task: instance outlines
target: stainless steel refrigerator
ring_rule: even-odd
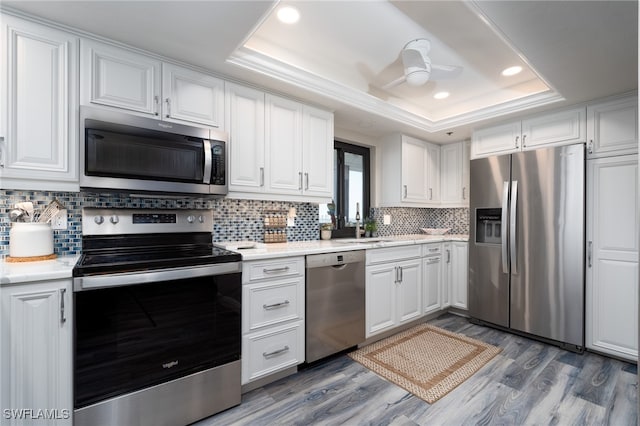
[[[471,160],[470,177],[469,310],[470,316],[480,321],[536,336],[573,350],[581,351],[584,347],[584,294],[585,170],[584,145],[579,144]]]

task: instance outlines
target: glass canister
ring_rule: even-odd
[[[24,257],[47,256],[53,254],[53,232],[49,223],[31,222],[16,222],[11,225],[9,247],[9,256],[14,257]]]

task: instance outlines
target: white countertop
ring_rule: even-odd
[[[0,285],[14,284],[48,280],[72,278],[72,270],[79,256],[62,256],[53,260],[26,262],[9,263],[5,261],[0,262]]]
[[[409,234],[375,238],[345,239],[318,240],[280,243],[255,243],[256,248],[237,248],[244,246],[246,242],[226,242],[216,243],[214,245],[241,253],[243,260],[258,260],[281,257],[302,256],[312,254],[379,248],[447,241],[468,241],[468,235],[457,234],[453,235],[441,235]]]

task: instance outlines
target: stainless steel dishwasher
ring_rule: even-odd
[[[306,362],[312,362],[356,345],[365,340],[365,250],[352,251],[306,256]]]

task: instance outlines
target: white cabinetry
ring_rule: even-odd
[[[32,416],[49,416],[40,418],[43,424],[54,425],[72,425],[71,416],[73,412],[72,387],[72,340],[73,332],[71,280],[58,280],[54,281],[0,287],[1,320],[0,325],[0,404],[1,409],[32,409]],[[15,417],[9,420],[3,410],[3,425],[31,424],[31,422],[18,421]]]
[[[473,131],[471,147],[471,158],[477,158],[536,149],[542,146],[563,145],[586,142],[586,120],[584,107],[577,107],[571,109],[556,111],[539,115],[520,121],[511,122]]]
[[[370,337],[416,319],[422,315],[422,271],[421,246],[403,246],[395,248],[385,248],[366,250],[366,338]]]
[[[442,243],[430,243],[423,245],[423,313],[428,314],[439,311],[445,307],[443,297],[443,283],[442,274],[443,270],[442,253]]]
[[[440,147],[441,153],[440,170],[441,174],[440,178],[441,186],[440,201],[443,206],[453,207],[468,206],[469,202],[469,176],[470,158],[469,156],[470,144],[469,141],[443,145]]]
[[[291,258],[243,262],[242,347],[242,385],[304,362],[304,337],[305,333],[304,320],[305,292],[304,257],[293,257]]]
[[[451,243],[450,252],[447,259],[451,264],[451,270],[448,279],[448,284],[450,291],[450,303],[453,308],[468,310],[467,298],[468,290],[468,242],[463,242],[455,241]]]
[[[333,114],[329,112],[242,86],[228,83],[226,87],[226,98],[227,124],[230,135],[230,195],[234,197],[298,201],[324,202],[332,198],[333,186]]]
[[[638,353],[638,240],[639,230],[638,187],[638,169],[637,154],[588,161],[587,182],[587,238],[586,305],[586,344],[588,348],[636,361]]]
[[[440,146],[423,141],[404,135],[397,134],[383,141],[382,148],[382,206],[410,206],[419,207],[440,205]]]
[[[638,152],[638,108],[637,95],[632,95],[587,106],[587,112],[588,124],[587,128],[588,144],[588,158],[594,158],[615,155],[632,154]]]
[[[78,38],[68,33],[2,13],[1,27],[0,100],[0,188],[7,189],[79,191],[78,158],[78,101],[77,96]]]
[[[162,62],[154,57],[111,45],[91,40],[82,40],[81,63],[81,103],[124,109],[136,114],[169,121],[188,124],[198,124],[213,127],[221,127],[223,123],[224,105],[224,81],[215,77],[186,68]]]

